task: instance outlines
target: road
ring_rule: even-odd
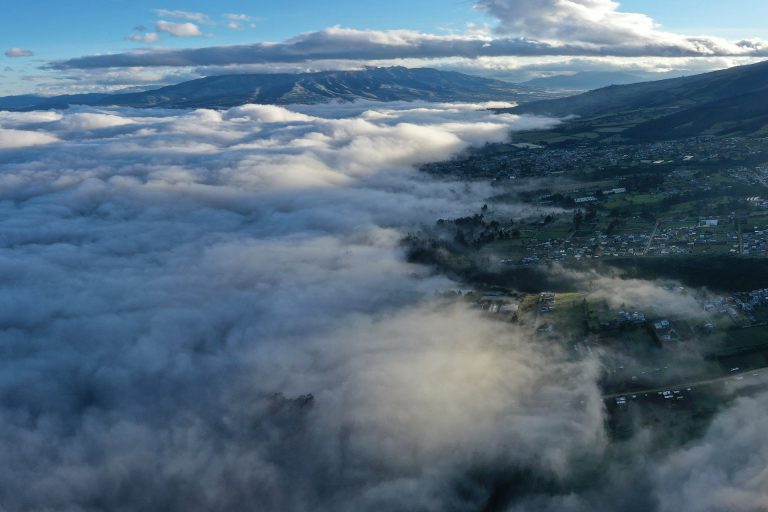
[[[642,256],[646,256],[651,247],[652,243],[657,232],[659,227],[659,222],[656,222],[654,229],[645,248],[642,253]]]
[[[665,391],[678,391],[690,389],[722,383],[734,380],[742,380],[746,377],[759,376],[763,376],[768,375],[768,368],[761,368],[740,372],[734,372],[722,377],[693,382],[685,384],[671,385],[650,389],[611,394],[602,396],[606,400],[622,397],[654,394]]]

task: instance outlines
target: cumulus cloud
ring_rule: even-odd
[[[30,57],[34,56],[33,51],[26,49],[15,47],[5,51],[4,55],[9,58],[17,58]]]
[[[480,0],[475,7],[487,12],[499,21],[497,32],[556,41],[577,41],[598,44],[619,44],[639,40],[652,40],[662,36],[668,38],[672,36],[658,31],[657,25],[652,18],[644,14],[623,12],[619,10],[619,3],[612,0]]]
[[[692,55],[715,56],[746,54],[755,51],[764,55],[768,45],[763,41],[728,41],[721,38],[705,36],[689,36],[663,31],[653,19],[645,14],[621,11],[619,3],[613,0],[479,0],[475,8],[487,12],[499,21],[495,31],[500,34],[526,37],[541,41],[547,41],[557,45],[565,43],[579,43],[606,48],[617,47],[647,48],[651,56],[654,48],[677,48],[679,52]]]
[[[167,33],[175,37],[203,37],[203,34],[197,24],[190,22],[177,23],[161,20],[155,23],[155,29],[159,32]]]

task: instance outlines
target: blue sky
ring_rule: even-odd
[[[5,72],[0,84],[0,93],[26,92],[31,83],[20,80],[20,76],[38,74],[37,68],[46,61],[62,59],[81,55],[120,51],[145,46],[125,39],[138,24],[151,28],[159,18],[155,9],[180,10],[206,13],[215,24],[202,28],[213,36],[207,39],[164,37],[160,44],[164,47],[186,47],[251,43],[258,41],[280,41],[300,33],[337,25],[371,29],[409,29],[423,31],[463,30],[469,21],[483,22],[488,18],[473,9],[473,3],[468,0],[390,0],[386,2],[351,0],[189,0],[181,1],[125,0],[29,0],[15,4],[12,15],[0,16],[0,69],[10,66],[14,70]],[[254,28],[228,30],[223,16],[228,13],[245,14],[253,17]],[[8,59],[1,55],[4,50],[15,47],[29,49],[36,53],[32,59]]]
[[[209,29],[216,36],[206,41],[168,38],[162,44],[166,46],[232,44],[265,40],[278,41],[300,33],[336,25],[364,29],[408,29],[431,32],[463,29],[468,22],[492,22],[489,18],[473,9],[471,0],[235,0],[195,0],[173,1],[135,0],[31,0],[14,4],[12,15],[0,16],[0,47],[29,47],[41,58],[62,58],[88,53],[123,50],[137,45],[123,39],[137,25],[151,26],[158,18],[154,9],[181,10],[204,13],[220,24]],[[625,11],[641,12],[652,16],[668,30],[689,33],[705,33],[730,37],[768,37],[768,25],[761,22],[768,17],[768,2],[761,0],[704,1],[700,0],[625,0],[620,3]],[[245,31],[224,30],[221,16],[227,13],[244,13],[256,18],[256,28]]]
[[[13,15],[0,17],[0,47],[23,47],[32,49],[42,58],[63,58],[84,54],[127,49],[137,45],[123,39],[138,25],[151,26],[161,17],[155,14],[155,9],[180,10],[205,13],[217,24],[204,28],[215,36],[207,40],[166,37],[162,45],[173,47],[230,44],[283,40],[302,32],[317,30],[336,25],[365,29],[410,29],[424,31],[463,30],[467,22],[488,20],[485,16],[473,9],[473,2],[466,0],[389,0],[385,2],[352,0],[225,0],[219,1],[187,0],[183,1],[125,0],[31,0],[14,6]],[[254,17],[255,28],[241,31],[227,30],[222,16],[228,13],[246,14]]]
[[[665,29],[681,33],[717,35],[730,38],[755,37],[768,38],[768,26],[763,21],[768,18],[768,3],[764,0],[735,0],[731,1],[715,0],[623,0],[621,3],[623,10],[645,13],[662,23]]]
[[[195,21],[204,37],[177,37],[162,33],[153,47],[184,48],[249,44],[266,41],[282,41],[301,33],[311,32],[338,25],[355,29],[386,30],[406,29],[432,34],[465,33],[469,24],[494,26],[499,20],[474,8],[477,2],[504,4],[525,3],[525,0],[250,0],[195,0],[173,1],[135,0],[30,0],[14,4],[12,12],[0,17],[0,94],[34,89],[42,75],[55,77],[50,72],[41,73],[39,68],[47,62],[95,54],[124,52],[149,46],[125,39],[138,26],[145,26],[148,32],[156,32],[155,23],[161,19],[176,23]],[[737,41],[746,38],[768,39],[768,28],[760,23],[768,17],[768,2],[761,0],[702,1],[698,0],[623,0],[620,11],[642,13],[653,18],[666,31],[680,34],[713,36]],[[158,9],[205,13],[211,23],[175,18],[156,13]],[[230,29],[224,16],[229,13],[253,17],[239,30]],[[8,59],[1,54],[12,47],[34,51],[34,57]]]

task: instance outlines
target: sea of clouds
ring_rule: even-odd
[[[498,488],[531,481],[550,483],[525,487],[512,503],[516,510],[597,510],[637,481],[629,469],[580,492],[562,491],[585,466],[600,466],[607,448],[597,361],[575,360],[556,346],[531,343],[525,331],[485,319],[468,306],[439,297],[460,286],[426,268],[406,262],[400,240],[414,226],[475,212],[492,191],[487,184],[435,179],[417,171],[418,164],[449,158],[467,147],[506,139],[510,130],[548,126],[552,120],[492,114],[487,105],[400,104],[353,104],[290,108],[248,105],[223,111],[76,109],[60,112],[0,113],[0,511],[194,510],[303,512],[376,510],[445,511],[499,510]],[[765,443],[726,446],[732,423],[754,412],[742,402],[717,422],[700,444],[647,469],[644,501],[664,510],[679,510],[678,491],[711,493],[708,503],[741,504],[745,512],[766,504]],[[751,466],[739,466],[733,453],[750,447]],[[526,206],[507,206],[509,216],[526,216]],[[691,474],[683,461],[713,469]]]

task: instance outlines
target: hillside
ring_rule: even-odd
[[[522,102],[555,97],[551,93],[502,81],[425,68],[415,69],[392,67],[388,68],[369,68],[358,71],[336,71],[296,74],[248,74],[213,76],[148,91],[107,95],[87,95],[44,98],[31,96],[0,98],[0,107],[9,109],[60,108],[75,104],[110,106],[181,108],[225,108],[249,103],[285,105],[290,104],[311,104],[341,101],[369,100],[374,101],[429,101],[440,102],[473,101],[499,101]]]
[[[627,85],[612,86],[571,97],[529,103],[513,109],[515,113],[559,116],[580,116],[576,119],[551,132],[553,142],[568,142],[611,138],[627,140],[662,140],[701,135],[735,136],[740,135],[764,135],[768,133],[768,61],[739,67],[693,76]]]

